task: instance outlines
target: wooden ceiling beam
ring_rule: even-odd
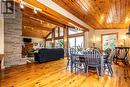
[[[23,29],[24,29],[28,28],[26,29],[30,28],[31,29],[44,31],[51,32],[53,30],[48,30],[44,28],[40,27],[32,26],[31,24],[31,26],[28,24],[24,25],[23,24]]]
[[[46,31],[42,30],[42,31],[38,29],[37,30],[26,27],[27,28],[23,28],[22,31],[22,35],[25,36],[29,36],[42,38],[46,37],[46,35],[50,32]]]
[[[58,25],[59,27],[59,23],[61,27],[64,27],[66,25],[67,26],[71,26],[75,25],[81,28],[86,31],[89,31],[89,29],[74,21],[68,18],[53,10],[44,5],[36,0],[24,0],[25,2],[34,6],[38,8],[42,9],[42,12],[39,13],[41,13],[40,16],[44,17],[42,16],[46,17],[44,18],[48,17],[47,20],[48,18],[48,23],[50,19],[51,21],[52,19],[51,23],[50,21],[51,24],[52,22],[53,21],[53,25],[54,24]],[[20,3],[20,0],[14,0],[18,3]],[[68,23],[70,23],[74,24],[72,25]],[[31,14],[34,16],[32,13]],[[39,14],[37,15],[39,16]]]
[[[34,21],[29,20],[25,20],[25,19],[24,17],[23,20],[24,18],[23,22],[22,20],[23,26],[28,26],[32,27],[36,29],[38,28],[48,31],[52,31],[52,28],[45,27],[38,23]]]
[[[34,27],[37,26],[43,28],[44,28],[44,30],[50,31],[57,26],[55,25],[51,24],[53,25],[43,22],[45,23],[41,22],[37,22],[39,21],[30,20],[29,18],[23,18],[23,22],[29,23],[33,25],[30,26],[34,25]],[[23,23],[23,24],[27,25],[24,23]]]
[[[24,21],[23,24],[23,26],[26,26],[31,27],[37,30],[38,29],[40,29],[46,31],[52,31],[52,29],[43,27],[38,25],[36,25],[30,22]]]
[[[33,10],[27,7],[26,6],[23,10],[24,15],[34,18],[41,20],[46,21],[55,25],[59,26],[64,27],[65,25],[56,21],[56,20],[45,15],[39,12],[36,14],[34,14]]]

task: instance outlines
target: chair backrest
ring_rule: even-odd
[[[101,53],[96,49],[92,49],[94,50],[89,50],[85,52],[84,56],[87,64],[90,65],[94,65],[101,64]]]
[[[127,56],[128,52],[128,50],[123,49],[119,51],[119,53],[118,58],[125,58]]]
[[[113,51],[112,50],[108,58],[107,59],[107,63],[112,64],[112,62],[116,54],[115,48]]]
[[[108,58],[109,60],[113,61],[114,58],[116,53],[114,49],[113,52],[112,50]]]
[[[128,55],[130,48],[130,47],[115,47],[116,53],[116,58],[125,59]]]
[[[66,58],[73,60],[72,58],[76,56],[73,54],[77,54],[77,50],[74,48],[69,48],[69,57]]]
[[[107,53],[109,55],[111,52],[111,50],[112,49],[108,48],[104,51],[106,55]]]
[[[77,52],[78,51],[74,48],[70,48],[70,52],[69,50],[71,56],[71,54],[76,54]]]
[[[79,55],[73,54],[71,54],[71,61],[75,63],[76,62],[80,62],[80,60]]]

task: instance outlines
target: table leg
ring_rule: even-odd
[[[104,74],[104,60],[102,55],[101,62],[101,69],[100,73],[101,71],[101,76],[105,75]]]

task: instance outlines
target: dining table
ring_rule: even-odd
[[[107,60],[108,53],[107,55],[105,52],[101,52],[101,64],[100,75],[103,76],[104,76],[104,61]],[[83,58],[85,54],[83,52],[80,52],[72,54],[78,56],[80,57],[78,58]]]

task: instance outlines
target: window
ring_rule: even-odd
[[[46,48],[52,48],[52,41],[46,41]]]
[[[64,31],[63,27],[60,27],[60,31],[59,29],[60,33],[59,31],[60,34],[58,35],[63,36],[64,35]]]
[[[50,34],[47,38],[47,39],[52,38],[52,34]]]
[[[81,36],[77,37],[69,38],[68,44],[69,48],[73,48],[71,47],[78,49],[79,50],[83,48],[83,36]]]
[[[58,37],[58,27],[56,27],[55,30],[55,37]]]
[[[64,31],[63,27],[56,27],[55,30],[55,37],[59,37],[64,35]]]
[[[103,50],[107,49],[108,48],[114,49],[116,47],[117,35],[118,34],[110,34],[106,35],[102,35],[102,44]]]
[[[63,39],[59,39],[55,40],[55,47],[58,48],[63,48]]]
[[[75,38],[69,38],[68,40],[68,44],[69,48],[75,47]]]
[[[83,31],[74,29],[73,28],[69,28],[69,35],[73,34],[82,33],[83,33]]]
[[[79,37],[76,37],[76,47],[80,47],[78,46],[83,47],[83,36]]]

